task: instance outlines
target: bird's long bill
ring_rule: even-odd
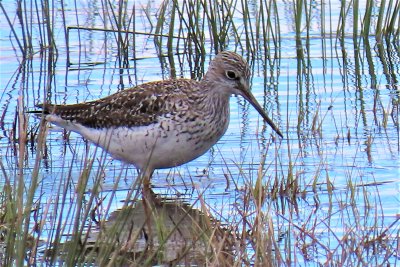
[[[251,92],[247,90],[243,90],[245,91],[242,91],[242,95],[247,101],[251,103],[251,104],[258,112],[270,126],[282,139],[283,137],[283,136],[279,129],[268,116],[252,94],[251,93]]]

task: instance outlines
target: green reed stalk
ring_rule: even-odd
[[[172,1],[172,11],[170,14],[169,29],[168,33],[167,46],[168,54],[169,58],[173,60],[173,39],[175,27],[175,14],[176,14],[175,10],[177,7],[177,1]],[[176,77],[176,73],[172,75],[172,77]],[[173,63],[172,66],[174,65]]]
[[[32,53],[32,41],[31,43],[32,38],[30,37],[29,30],[29,21],[27,18],[27,10],[29,10],[26,6],[26,2],[24,1],[18,1],[17,4],[18,5],[17,10],[17,15],[19,22],[21,26],[22,38],[24,46],[24,55],[26,55],[26,53]]]
[[[55,12],[59,9],[56,6],[54,1],[51,2],[51,4],[47,1],[49,0],[45,0],[41,3],[43,3],[42,8],[44,11],[44,15],[46,19],[46,25],[45,23],[46,29],[46,35],[48,39],[47,41],[50,54],[51,53],[57,53],[57,49],[56,44],[54,38],[54,28],[55,24],[54,22],[56,18]]]
[[[15,252],[17,266],[23,266],[24,264],[25,252],[28,234],[28,230],[30,219],[30,215],[33,199],[33,195],[35,191],[36,187],[36,182],[37,176],[32,177],[31,185],[29,190],[28,197],[25,204],[24,201],[25,196],[24,167],[24,157],[26,152],[25,148],[26,134],[26,129],[27,125],[25,119],[23,108],[23,103],[24,99],[22,93],[18,102],[17,121],[17,125],[18,129],[16,129],[19,135],[18,138],[19,142],[18,157],[18,171],[17,178],[15,182],[17,189],[15,199],[16,199],[17,217],[15,228],[16,236],[16,254]]]
[[[273,13],[275,16],[273,31],[274,32],[276,33],[276,38],[274,38],[274,45],[277,52],[275,53],[275,57],[276,59],[281,58],[281,46],[282,48],[281,41],[281,30],[279,20],[280,22],[279,16],[278,5],[276,0],[272,1],[270,1],[271,6],[272,4],[271,10],[273,10]]]
[[[156,36],[160,36],[163,35],[164,24],[166,23],[166,14],[169,1],[164,1],[160,7],[158,11],[157,22],[155,28],[155,32]],[[163,38],[161,38],[155,37],[154,40],[155,45],[159,56],[161,56],[162,52]]]
[[[63,215],[66,214],[66,218],[72,217],[74,212],[72,205],[69,210],[66,210],[66,206],[61,203],[66,203],[68,194],[68,189],[73,186],[72,182],[72,173],[73,169],[71,164],[67,172],[62,171],[61,177],[67,177],[64,183],[60,182],[57,190],[58,194],[56,195],[54,203],[55,209],[53,212],[54,223],[51,225],[55,228],[52,230],[49,238],[52,242],[47,244],[47,249],[52,252],[48,260],[50,264],[55,264],[60,254],[64,253],[63,245],[61,240],[63,233],[67,232],[66,227],[68,223],[67,221],[63,220]],[[63,166],[62,169],[63,171],[66,166]],[[65,160],[62,165],[66,164]],[[73,155],[73,159],[76,157]]]
[[[64,32],[65,44],[66,54],[67,58],[67,62],[70,62],[69,55],[70,53],[68,41],[68,31],[67,27],[63,27]],[[61,0],[61,8],[62,24],[66,26],[67,24],[65,8],[64,4],[64,0]],[[54,40],[54,44],[56,44],[55,42]]]
[[[381,6],[379,9],[378,17],[376,27],[376,32],[375,30],[376,35],[376,39],[377,39],[379,43],[382,38],[383,32],[384,31],[383,26],[384,15],[385,13],[386,0],[382,0],[381,2]],[[390,1],[392,0],[388,0]]]
[[[206,14],[207,12],[202,5],[204,4],[198,1],[192,2],[184,3],[181,8],[176,8],[176,12],[178,12],[179,16],[180,25],[179,32],[182,37],[178,39],[178,41],[183,40],[183,46],[189,57],[193,57],[194,53],[198,58],[205,58],[206,51],[205,50],[205,30],[208,25],[209,27]]]
[[[366,5],[366,10],[363,18],[362,25],[362,30],[361,34],[364,38],[368,38],[369,34],[370,34],[370,30],[372,14],[374,6],[374,2],[371,0],[367,0]],[[380,9],[385,8],[381,6]]]
[[[397,40],[399,36],[400,26],[400,0],[396,0],[395,4],[394,2],[393,4],[393,0],[389,0],[389,4],[387,16],[385,33],[387,37],[391,35],[397,35]],[[392,6],[394,11],[389,14],[389,10],[392,10]]]
[[[268,1],[260,1],[260,6],[258,12],[256,28],[256,32],[257,32],[256,36],[260,36],[262,40],[257,40],[256,43],[262,46],[260,49],[264,50],[264,54],[267,59],[277,58],[277,51],[279,51],[278,44],[277,45],[276,35],[279,35],[279,29],[276,24],[273,26],[271,19],[273,10],[271,6],[277,3],[274,1],[266,2]],[[273,43],[273,48],[270,44],[271,42],[271,38]],[[274,19],[278,22],[279,20]],[[274,14],[277,16],[279,14]],[[279,21],[278,24],[279,26]]]
[[[261,0],[260,3],[260,7],[257,11],[256,22],[255,28],[256,34],[256,43],[261,45],[262,44],[263,44],[262,47],[258,48],[258,46],[257,45],[257,49],[263,49],[264,50],[264,54],[267,55],[267,29],[260,25],[265,23],[265,19],[263,6],[263,2]],[[260,10],[263,10],[261,13]]]
[[[346,1],[344,0],[341,1],[341,6],[339,18],[339,21],[337,29],[337,35],[339,39],[343,42],[346,34],[345,31],[346,24],[346,20],[348,13],[349,9],[346,6]]]
[[[14,40],[16,41],[19,48],[20,52],[24,54],[26,52],[21,43],[19,36],[16,31],[14,25],[11,21],[1,1],[0,2],[0,8],[7,21],[7,22],[10,27],[10,29],[13,35]]]
[[[306,69],[311,72],[310,54],[310,33],[312,18],[312,16],[311,18],[313,6],[310,2],[307,9],[307,0],[305,0],[304,10],[306,23],[305,28],[306,26],[306,41],[307,59],[307,67],[310,67]]]
[[[293,1],[294,11],[295,27],[296,35],[296,39],[299,40],[301,39],[302,25],[303,7],[303,0],[295,0]],[[299,49],[299,47],[296,48]]]
[[[244,29],[246,44],[246,50],[247,50],[249,54],[255,54],[255,51],[257,47],[255,43],[254,33],[252,24],[251,16],[249,8],[249,6],[246,0],[241,0],[242,16],[242,20],[244,25]]]
[[[94,159],[88,159],[86,154],[83,170],[79,178],[78,183],[76,187],[76,198],[75,219],[73,223],[72,233],[73,233],[72,237],[71,244],[66,261],[67,266],[74,266],[79,260],[79,256],[81,253],[80,249],[81,239],[85,228],[85,224],[87,220],[94,194],[91,194],[89,202],[90,203],[86,203],[84,195],[86,190],[90,175],[93,165]],[[84,206],[85,203],[87,204]]]
[[[212,5],[213,3],[214,2],[202,1],[204,16],[205,14],[208,20],[207,23],[210,29],[211,34],[212,36],[214,49],[217,53],[220,49],[219,44],[219,26],[217,21],[215,12],[212,6],[209,6],[209,4]]]
[[[18,165],[18,176],[16,202],[18,212],[16,230],[17,237],[16,248],[16,266],[23,266],[23,259],[28,259],[28,264],[34,264],[36,260],[35,255],[30,255],[26,257],[27,248],[26,244],[29,236],[29,229],[31,225],[31,212],[33,207],[33,203],[38,185],[41,154],[41,150],[37,151],[35,163],[28,188],[27,192],[25,191],[24,170],[24,159],[26,155],[27,132],[27,125],[26,116],[24,108],[25,98],[25,92],[23,87],[19,94],[18,105],[18,132],[19,136]],[[42,15],[46,18],[45,30],[43,32],[47,38],[48,57],[47,60],[49,75],[50,77],[47,86],[51,86],[51,79],[56,58],[56,49],[53,37],[53,29],[54,13],[50,13],[47,8]],[[27,11],[26,2],[23,7],[19,2],[20,11],[18,15],[23,34],[24,44],[24,56],[28,55],[28,52],[33,52],[33,47],[31,35],[33,28],[32,23],[26,23],[33,20],[34,13],[32,6],[29,13]],[[28,67],[31,62],[30,60],[23,60],[21,66],[22,84],[29,88],[29,74]],[[39,133],[38,145],[42,146],[44,139],[43,121]],[[36,13],[38,21],[40,15]],[[30,14],[30,20],[28,17]],[[48,6],[53,6],[48,4]]]
[[[191,41],[193,41],[195,45],[194,46],[195,53],[202,59],[201,62],[204,62],[206,52],[205,43],[205,33],[207,25],[206,18],[207,16],[201,14],[207,13],[204,8],[202,2],[195,1],[195,3],[187,5],[188,15],[188,20],[185,26],[189,26],[190,30],[188,34],[190,36],[185,43],[185,46],[192,47]],[[189,50],[193,51],[193,47]],[[193,52],[190,53],[193,54]]]
[[[353,13],[353,41],[356,42],[359,34],[358,26],[359,22],[359,0],[352,0],[352,8],[351,6]]]

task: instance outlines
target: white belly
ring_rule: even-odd
[[[173,128],[169,131],[165,131],[165,126],[161,128],[159,123],[148,126],[132,127],[133,128],[122,127],[107,129],[98,129],[88,128],[76,123],[61,121],[57,121],[52,118],[47,118],[48,120],[65,128],[71,130],[80,134],[84,137],[107,151],[115,158],[134,165],[141,170],[147,169],[151,170],[165,168],[175,167],[190,161],[202,155],[217,142],[226,130],[227,126],[215,130],[207,129],[207,134],[202,130],[195,133],[188,131],[187,132],[178,127]]]

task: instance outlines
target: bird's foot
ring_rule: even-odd
[[[158,199],[156,195],[151,188],[150,182],[148,178],[143,180],[142,195],[142,201],[145,214],[146,218],[145,219],[145,223],[144,227],[148,228],[147,229],[146,234],[147,232],[147,245],[148,249],[152,249],[154,244],[153,237],[154,237],[153,232],[152,225],[155,221],[155,217],[156,215],[155,213],[156,207],[160,204]]]

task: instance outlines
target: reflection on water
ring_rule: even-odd
[[[114,250],[118,255],[118,259],[114,260],[113,264],[124,265],[130,261],[130,265],[145,265],[146,262],[153,261],[153,264],[188,265],[204,266],[206,263],[218,266],[230,266],[234,262],[232,253],[234,240],[228,230],[222,227],[219,222],[214,220],[198,210],[178,201],[169,201],[158,199],[151,214],[146,214],[146,209],[141,200],[132,205],[111,213],[107,221],[101,222],[95,227],[91,227],[88,234],[83,236],[80,244],[87,255],[87,262],[90,258],[104,260],[101,256],[104,249]],[[97,261],[100,266],[106,263]],[[214,253],[220,249],[223,253]],[[108,248],[108,244],[112,244],[112,248]]]
[[[399,202],[399,92],[400,58],[398,43],[373,38],[353,39],[317,35],[321,27],[332,28],[330,24],[312,25],[313,38],[294,39],[293,34],[296,30],[291,19],[293,5],[282,3],[285,14],[279,46],[251,52],[230,42],[227,49],[242,51],[248,58],[253,70],[252,89],[255,96],[286,134],[282,141],[275,139],[254,109],[241,98],[232,97],[230,127],[220,142],[209,152],[195,161],[174,169],[157,171],[152,180],[155,192],[165,197],[184,199],[196,208],[207,209],[214,218],[230,226],[241,240],[240,248],[247,247],[253,263],[259,250],[250,233],[257,233],[255,225],[270,230],[279,246],[273,248],[275,261],[283,263],[303,262],[310,263],[341,262],[340,254],[353,241],[372,265],[397,261],[397,250]],[[99,221],[114,218],[112,211],[122,207],[126,199],[137,195],[136,170],[115,160],[89,144],[76,134],[50,128],[42,144],[38,137],[40,120],[24,113],[25,109],[33,109],[35,104],[47,101],[54,103],[76,103],[99,98],[131,86],[172,76],[200,78],[213,54],[189,53],[181,47],[178,38],[172,44],[179,48],[173,56],[168,56],[155,45],[153,36],[126,32],[122,37],[111,31],[89,30],[82,27],[104,27],[99,9],[94,2],[74,12],[73,3],[67,2],[67,25],[80,27],[68,29],[68,47],[61,16],[53,23],[61,28],[54,37],[57,43],[57,53],[50,54],[45,48],[24,62],[14,60],[19,54],[15,42],[10,42],[8,26],[3,19],[0,29],[1,58],[0,79],[4,91],[0,96],[0,138],[1,186],[20,184],[19,175],[23,174],[24,191],[28,192],[32,182],[36,185],[31,227],[33,236],[41,240],[53,240],[60,235],[65,242],[80,224],[86,231],[90,222],[80,221],[79,216],[94,208]],[[136,31],[151,32],[151,26],[145,23],[146,11],[137,9],[134,18]],[[339,9],[332,5],[332,16],[337,19]],[[159,6],[148,6],[148,12],[155,13]],[[11,11],[16,9],[13,3],[4,3]],[[124,39],[126,47],[121,46],[120,38]],[[158,37],[162,42],[166,46],[166,38]],[[45,251],[40,243],[38,251]],[[42,43],[39,37],[34,44]],[[317,5],[312,11],[318,13]]]

